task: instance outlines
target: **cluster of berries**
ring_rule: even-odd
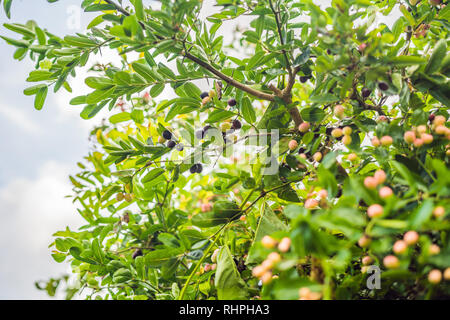
[[[253,276],[257,277],[261,280],[263,284],[267,284],[277,277],[275,274],[274,276],[272,270],[281,260],[281,255],[277,252],[271,252],[263,262],[259,265],[254,267],[252,271]],[[287,237],[284,238],[279,242],[271,237],[269,236],[264,236],[261,241],[263,246],[268,249],[274,249],[276,246],[280,252],[284,253],[289,251],[291,244],[291,239]]]

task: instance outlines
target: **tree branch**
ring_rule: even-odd
[[[281,28],[281,23],[279,20],[278,11],[276,11],[271,0],[269,0],[269,3],[272,11],[275,17],[278,33],[280,40],[281,45],[284,46],[284,41]],[[291,65],[286,52],[285,49],[282,49],[282,52],[285,58],[288,71],[290,76],[292,75]]]
[[[120,12],[126,16],[128,16],[131,14],[122,7],[114,2],[115,1],[109,0],[104,0],[105,2],[114,6],[115,6],[116,10]]]
[[[252,88],[224,74],[206,62],[189,53],[190,52],[183,52],[182,55],[201,66],[203,68],[209,71],[224,81],[228,84],[233,86],[241,90],[250,94],[251,95],[263,100],[274,101],[275,97],[273,94],[269,94]]]

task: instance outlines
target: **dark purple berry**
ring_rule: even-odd
[[[236,99],[233,98],[228,100],[228,105],[233,107],[233,105],[234,107],[237,103]]]
[[[170,131],[166,130],[162,133],[163,138],[167,140],[170,140],[172,137],[172,133]]]
[[[142,256],[143,254],[142,250],[140,249],[136,249],[133,254],[132,257],[134,259],[135,259],[139,256]]]
[[[385,91],[389,89],[389,87],[387,83],[383,82],[379,82],[378,85],[379,89],[383,91]]]
[[[236,119],[236,121],[235,119],[232,123],[232,129],[237,130],[241,129],[242,125],[240,121]]]
[[[365,98],[369,97],[371,93],[371,90],[367,88],[363,88],[361,92],[362,97]]]
[[[300,76],[300,82],[303,83],[307,82],[309,78],[306,76]]]
[[[433,122],[435,118],[435,114],[430,114],[429,118],[427,119],[431,122]]]
[[[200,164],[194,164],[190,169],[190,173],[194,174],[195,173],[201,173],[203,169],[203,166]]]
[[[170,140],[169,142],[168,140],[167,147],[171,148],[171,149],[175,147],[176,143],[174,141]]]
[[[203,94],[202,92],[200,96],[201,98],[202,99],[203,99],[209,96],[209,93],[207,92],[203,92]]]

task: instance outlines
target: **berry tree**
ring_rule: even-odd
[[[80,0],[83,11],[99,13],[83,34],[58,36],[30,21],[26,24],[6,23],[4,27],[19,34],[21,38],[1,37],[16,49],[14,59],[30,58],[37,63],[27,80],[35,84],[23,92],[35,98],[35,109],[42,109],[48,91],[71,90],[70,83],[81,67],[89,66],[90,58],[108,47],[122,59],[118,66],[106,61],[91,68],[91,74],[83,81],[93,90],[87,95],[74,97],[70,103],[80,108],[81,118],[88,119],[107,108],[112,115],[92,131],[93,148],[72,180],[74,207],[87,223],[78,230],[56,231],[52,256],[58,263],[69,262],[78,283],[68,291],[69,297],[86,288],[87,298],[138,299],[414,299],[450,298],[450,180],[449,157],[450,55],[447,50],[450,7],[440,0],[342,0],[324,1],[320,6],[312,0],[215,0],[218,12],[205,16],[202,0],[163,0],[155,3],[141,0]],[[244,18],[251,22],[228,44],[223,40],[229,21]],[[271,137],[259,152],[241,152],[242,146],[265,136]],[[41,288],[52,294],[63,279],[53,279]],[[4,9],[9,16],[12,0],[3,0]],[[370,287],[372,277],[379,276],[380,286]],[[266,170],[275,164],[277,171]]]

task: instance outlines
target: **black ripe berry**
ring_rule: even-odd
[[[163,138],[167,139],[165,140],[170,140],[172,137],[172,133],[170,131],[166,130],[162,133]]]
[[[431,122],[433,122],[435,118],[435,114],[430,114],[429,118],[427,119]]]
[[[195,173],[201,173],[203,169],[203,166],[200,164],[194,164],[190,169],[190,173],[194,174]]]
[[[200,96],[202,100],[203,98],[204,100],[204,98],[209,96],[209,93],[207,92],[203,92],[203,94],[202,92]]]
[[[141,249],[136,249],[133,254],[132,257],[134,259],[135,259],[139,256],[142,256],[143,254]]]
[[[167,147],[171,148],[171,149],[175,147],[176,143],[174,141],[170,140],[169,142],[168,140]]]
[[[303,83],[307,82],[309,78],[306,76],[300,76],[300,82]]]
[[[389,87],[387,83],[383,82],[379,82],[378,85],[379,89],[383,91],[385,91],[389,89]]]
[[[331,135],[331,133],[333,130],[333,128],[326,128],[326,135]]]
[[[363,88],[361,92],[361,94],[363,98],[367,98],[371,93],[371,90],[367,88]]]
[[[236,121],[235,119],[232,123],[232,129],[237,130],[241,129],[242,125],[240,121],[236,119]]]
[[[233,98],[228,100],[228,105],[231,106],[235,106],[237,103],[236,99]]]
[[[177,146],[176,144],[176,149],[181,152],[182,150],[183,152],[184,148],[182,144],[178,144]]]

